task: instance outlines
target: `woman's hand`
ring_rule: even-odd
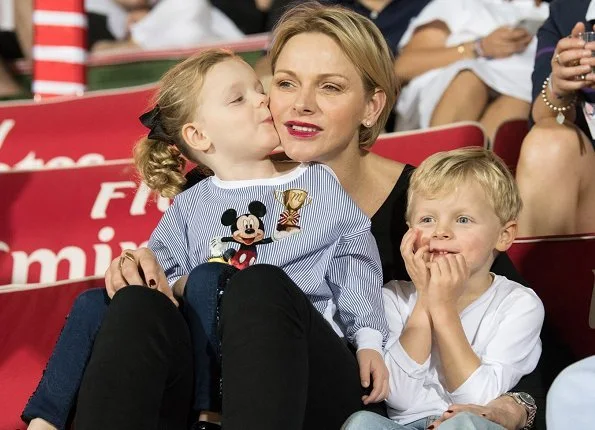
[[[416,250],[414,250],[420,231],[410,228],[403,237],[400,248],[401,254],[404,260],[407,271],[419,295],[424,296],[427,292],[430,274],[427,264],[429,260],[429,245],[427,244],[422,246]]]
[[[461,412],[469,412],[479,416],[482,416],[490,421],[500,425],[508,430],[519,430],[524,427],[527,419],[527,413],[524,407],[520,405],[510,397],[506,396],[501,396],[490,402],[485,406],[481,406],[470,404],[456,404],[449,406],[448,410],[437,420],[432,423],[429,427],[435,429],[439,428],[440,424]]]
[[[523,51],[527,48],[533,37],[528,31],[522,28],[515,28],[504,26],[498,28],[487,36],[481,39],[481,47],[485,56],[493,58],[504,58]]]
[[[552,67],[551,80],[552,90],[555,96],[559,98],[567,97],[576,91],[595,83],[595,74],[591,73],[591,67],[595,66],[592,56],[591,50],[586,49],[585,43],[582,39],[578,38],[578,34],[585,31],[585,27],[583,23],[577,23],[574,27],[570,36],[559,40],[556,46],[552,59]]]
[[[459,254],[447,254],[437,258],[428,264],[430,271],[430,278],[428,288],[428,305],[431,312],[441,307],[446,306],[456,309],[458,301],[464,290],[464,286],[470,275],[470,271],[463,255]]]
[[[383,401],[388,397],[389,389],[389,372],[385,364],[382,356],[378,351],[371,349],[362,349],[357,352],[357,358],[359,366],[361,383],[364,388],[370,387],[370,376],[372,376],[373,384],[373,388],[369,395],[362,396],[362,400],[364,404],[376,403]]]
[[[179,306],[168,283],[163,270],[159,265],[152,251],[147,248],[142,248],[135,250],[124,250],[121,255],[112,261],[105,274],[106,290],[111,299],[118,290],[129,285],[147,285],[149,288],[156,289],[163,293],[177,306]]]

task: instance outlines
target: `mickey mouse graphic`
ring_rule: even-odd
[[[229,264],[241,270],[255,264],[257,257],[257,245],[270,243],[274,242],[272,237],[264,238],[264,225],[262,219],[266,213],[266,207],[261,201],[252,201],[248,206],[249,213],[238,216],[236,210],[230,208],[224,212],[221,217],[221,223],[225,226],[230,226],[232,236],[228,237],[216,237],[211,240],[211,251],[213,258],[208,261],[221,261],[221,258]],[[222,252],[222,245],[227,242],[234,242],[241,245],[237,251],[231,247],[224,252]]]

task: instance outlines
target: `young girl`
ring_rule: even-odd
[[[357,359],[361,369],[373,377],[374,390],[368,396],[369,401],[380,401],[388,394],[381,349],[387,330],[381,299],[382,271],[375,242],[370,232],[370,222],[345,193],[331,170],[320,164],[274,163],[268,156],[280,143],[268,109],[268,99],[251,67],[232,53],[224,50],[212,50],[200,53],[174,67],[162,77],[156,107],[140,118],[151,131],[135,148],[135,162],[142,177],[151,188],[166,196],[177,196],[152,235],[149,246],[157,256],[176,295],[184,298],[184,308],[193,338],[196,366],[194,411],[217,410],[217,381],[210,370],[216,367],[218,345],[214,309],[205,307],[205,301],[199,298],[202,284],[214,281],[200,276],[205,273],[205,266],[216,267],[214,280],[223,288],[227,280],[237,271],[258,263],[279,266],[302,291],[338,335],[346,338],[357,350]],[[27,419],[38,417],[60,428],[64,427],[71,403],[67,403],[53,416],[43,416],[44,405],[54,402],[43,380],[23,413]],[[214,174],[179,195],[184,182],[182,157],[209,168]],[[65,355],[55,352],[47,368],[55,368]],[[293,128],[295,133],[307,134],[312,131],[297,124]],[[70,349],[89,349],[93,339],[84,346],[74,345]],[[68,343],[66,327],[58,343]],[[101,307],[105,303],[102,295],[94,302]],[[80,381],[82,374],[63,377]],[[204,422],[199,428],[209,428]],[[220,262],[204,264],[212,260]]]

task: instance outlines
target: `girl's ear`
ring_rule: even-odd
[[[182,136],[187,145],[192,149],[204,152],[208,151],[212,145],[212,141],[211,141],[203,128],[196,122],[186,123],[182,128]]]
[[[513,243],[516,237],[517,233],[518,225],[516,219],[508,222],[503,226],[499,236],[498,241],[496,245],[496,249],[501,252],[507,251]]]

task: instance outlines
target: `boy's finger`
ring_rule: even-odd
[[[374,381],[372,390],[368,396],[368,400],[371,404],[382,400],[382,395],[383,383],[382,379],[380,375],[381,372],[378,370],[372,370],[373,381]]]
[[[361,384],[364,388],[368,388],[370,384],[370,362],[367,360],[363,361],[360,361],[359,366],[360,364],[360,378]]]

